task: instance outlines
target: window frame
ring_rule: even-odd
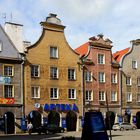
[[[69,88],[68,91],[68,99],[73,100],[77,99],[76,98],[76,89],[74,88]],[[74,91],[74,92],[73,93],[73,91]]]
[[[105,83],[105,73],[103,72],[99,72],[98,75],[98,79],[99,83]]]
[[[132,84],[131,76],[126,76],[126,84],[127,86],[131,86]],[[128,80],[128,78],[129,78],[129,79]]]
[[[132,60],[132,69],[137,69],[137,61],[136,60]]]
[[[68,80],[71,81],[76,80],[76,72],[75,68],[68,68]]]
[[[55,59],[59,58],[58,57],[58,47],[54,46],[50,46],[50,58]]]
[[[127,102],[132,102],[132,93],[131,92],[127,92],[127,94],[126,94],[126,100],[127,100]],[[128,97],[129,94],[129,97]],[[129,98],[129,99],[128,99]]]
[[[3,75],[6,76],[10,76],[10,77],[14,76],[14,65],[4,64],[3,67]],[[9,69],[6,75],[5,70],[6,67],[8,67],[12,69],[10,71],[12,72],[9,72]],[[11,74],[10,75],[10,73],[11,73]]]
[[[31,74],[30,72],[31,78],[39,78],[40,76],[40,65],[37,65],[33,64],[31,65],[30,66],[30,70]],[[37,66],[37,70],[36,68]],[[33,71],[33,75],[32,73]],[[37,72],[37,76],[36,74]]]
[[[92,82],[92,72],[90,71],[85,71],[85,78],[86,82]]]
[[[98,54],[98,58],[97,61],[98,59],[98,64],[105,64],[105,54],[99,53]]]
[[[86,96],[85,94],[85,100],[88,101],[93,101],[93,94],[92,90],[86,90],[86,94],[85,92]]]
[[[111,76],[111,83],[113,84],[117,84],[117,73],[112,73]]]
[[[111,101],[113,102],[117,102],[117,92],[115,91],[111,91]],[[113,96],[112,97],[112,95],[113,95]]]
[[[3,89],[4,94],[3,92],[4,95],[4,98],[14,98],[15,94],[14,96],[14,85],[8,84],[10,85],[4,85],[3,84],[4,91]],[[8,96],[6,96],[5,91],[6,86],[8,87],[11,86],[12,88],[12,92],[10,93],[8,93]],[[9,96],[9,94],[11,94],[11,96]]]
[[[57,87],[53,87],[51,88],[50,89],[50,99],[53,99],[51,100],[55,99],[59,99],[59,89]]]
[[[138,76],[137,79],[137,86],[140,86],[140,76]]]
[[[32,99],[40,99],[40,86],[31,86],[31,97]],[[32,88],[34,88],[34,93],[32,93],[32,91],[33,91]],[[38,96],[35,96],[35,95],[38,95]],[[34,96],[32,96],[34,94]],[[37,91],[37,92],[36,92]],[[36,93],[35,93],[36,92]]]
[[[50,78],[53,79],[58,79],[58,72],[59,72],[57,67],[52,67],[54,66],[50,67]]]
[[[140,102],[140,93],[137,93],[137,102]],[[139,97],[138,98],[138,96],[139,96]]]
[[[99,91],[99,101],[106,101],[106,95],[104,91]],[[100,97],[101,97],[101,98],[100,99]],[[103,100],[103,98],[104,98],[104,99]]]

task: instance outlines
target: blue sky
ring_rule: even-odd
[[[17,23],[24,24],[24,36],[25,40],[29,40],[33,43],[37,41],[42,31],[40,24],[40,22],[45,20],[49,13],[53,13],[57,14],[58,18],[61,18],[62,24],[66,26],[65,31],[65,35],[68,42],[73,49],[79,46],[88,41],[89,37],[95,36],[101,33],[105,35],[103,36],[113,41],[113,47],[112,51],[114,52],[131,46],[129,41],[140,38],[140,0],[0,0],[0,24],[4,25],[4,21],[11,21]],[[4,18],[4,13],[6,13],[6,18]],[[12,18],[10,17],[12,12]]]

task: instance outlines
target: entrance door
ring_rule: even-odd
[[[14,134],[15,132],[15,121],[14,114],[11,112],[6,112],[4,115],[4,129],[5,127],[4,131],[5,129],[5,134]]]
[[[72,111],[69,111],[66,116],[66,123],[67,131],[76,131],[77,117],[76,113]]]
[[[58,112],[54,110],[51,110],[48,115],[48,124],[54,124],[58,126],[59,126],[60,120],[60,116]]]
[[[140,128],[140,112],[137,112],[136,115],[136,125],[139,130]]]
[[[28,122],[30,123],[31,122],[33,126],[34,130],[35,129],[41,126],[41,116],[40,112],[39,112],[35,110],[34,110],[30,112],[28,116]]]

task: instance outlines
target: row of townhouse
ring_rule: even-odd
[[[135,116],[140,110],[140,57],[139,53],[140,49],[140,41],[138,38],[137,40],[133,40],[129,43],[131,43],[131,46],[130,47],[120,51],[117,51],[117,52],[113,54],[114,59],[120,64],[120,69],[119,67],[120,75],[120,87],[121,105],[121,111],[123,112],[128,111],[126,112],[131,113],[132,117],[133,115]]]
[[[85,111],[92,109],[100,110],[105,115],[107,111],[107,103],[110,109],[114,114],[123,114],[126,109],[132,112],[134,108],[134,114],[139,110],[139,101],[135,101],[139,99],[139,88],[133,80],[136,75],[139,78],[139,74],[138,68],[140,64],[138,62],[139,55],[138,54],[139,51],[132,48],[139,48],[134,46],[138,46],[139,40],[133,41],[133,46],[127,53],[118,52],[112,55],[112,42],[108,39],[104,39],[103,35],[100,34],[96,37],[92,37],[84,44],[74,50],[69,45],[65,37],[64,32],[65,26],[63,26],[60,19],[54,14],[50,14],[46,19],[46,21],[40,23],[42,28],[42,34],[36,43],[32,45],[28,41],[23,41],[22,34],[22,25],[13,23],[5,23],[5,30],[0,26],[0,63],[1,67],[0,74],[0,115],[2,116],[7,112],[12,112],[18,119],[29,114],[31,110],[37,110],[41,111],[44,117],[48,117],[51,110],[56,110],[60,118],[65,118],[71,125],[68,130],[74,130],[79,129],[79,122]],[[134,51],[131,50],[135,50],[135,53],[132,58],[128,56]],[[130,67],[132,60],[132,66],[136,65],[136,68]],[[127,84],[124,83],[126,79]]]

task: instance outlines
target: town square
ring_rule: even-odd
[[[132,17],[137,17],[134,19],[139,19],[139,7],[136,6],[138,1],[126,0],[114,2],[113,0],[87,0],[84,5],[84,0],[70,1],[59,0],[56,2],[49,0],[32,1],[2,0],[0,2],[0,93],[0,139],[38,139],[42,140],[49,139],[65,139],[69,137],[72,139],[90,140],[94,139],[111,140],[131,139],[136,140],[140,139],[140,57],[139,53],[140,51],[139,20],[135,21]],[[129,12],[134,6],[138,11]]]

